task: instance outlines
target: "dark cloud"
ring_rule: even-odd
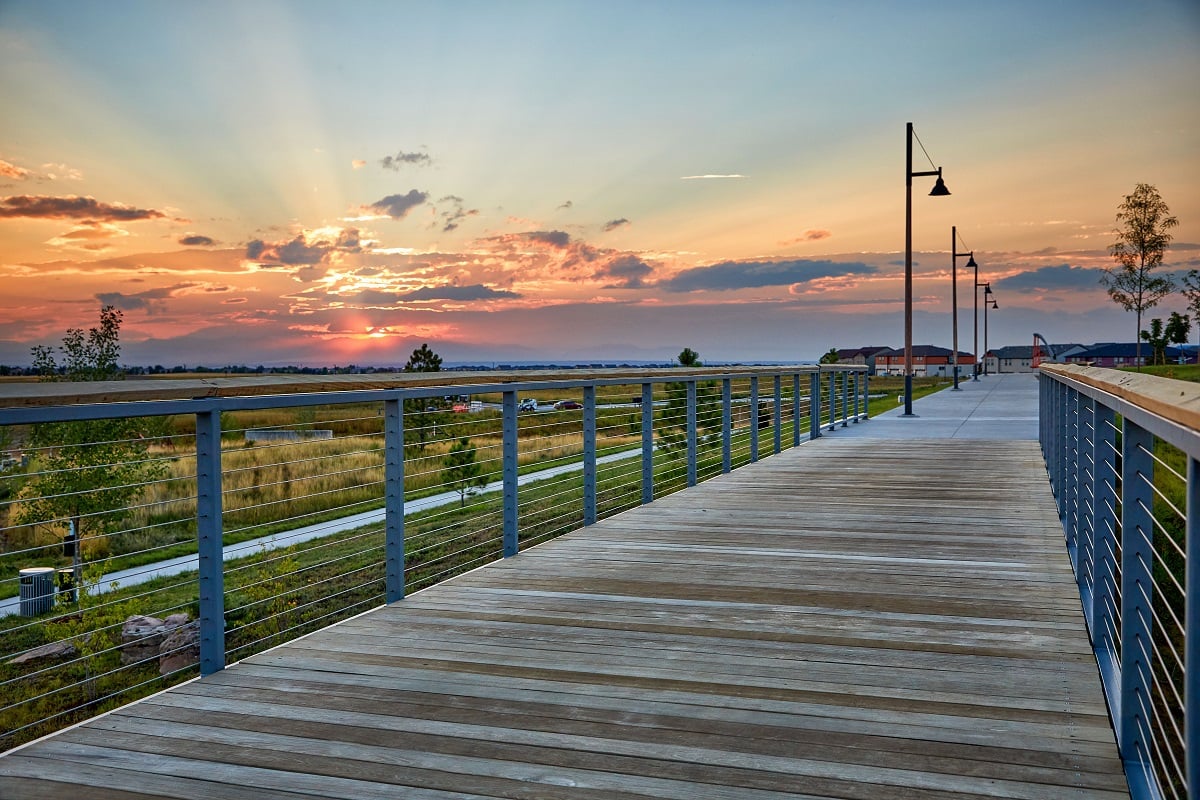
[[[63,197],[41,196],[8,196],[0,199],[0,218],[79,219],[93,221],[130,221],[165,218],[164,213],[151,209],[140,209],[117,203],[102,203],[91,197],[71,196]]]
[[[185,246],[211,246],[215,244],[214,240],[208,236],[192,234],[179,238],[178,243]]]
[[[344,228],[333,239],[322,236],[307,238],[303,235],[297,235],[291,240],[269,243],[256,239],[247,243],[246,258],[263,262],[265,266],[292,265],[315,265],[326,261],[332,252],[361,253],[360,232],[355,228]],[[315,273],[296,273],[305,279]]]
[[[723,291],[805,283],[824,278],[858,274],[872,274],[877,272],[877,268],[860,262],[838,262],[801,259],[763,262],[725,262],[685,270],[658,285],[669,291],[677,292],[700,291]]]
[[[992,282],[994,288],[1021,293],[1034,293],[1044,291],[1054,291],[1066,289],[1100,289],[1101,269],[1072,266],[1068,264],[1061,264],[1020,273]]]
[[[163,302],[171,298],[186,294],[202,293],[207,294],[224,294],[232,291],[232,287],[224,285],[209,285],[192,282],[186,282],[130,294],[119,292],[104,292],[93,295],[103,305],[112,305],[122,310],[145,310],[152,313],[156,310],[161,310]]]
[[[403,295],[398,299],[408,301],[448,300],[463,301],[518,298],[522,295],[506,290],[495,290],[481,284],[461,286],[446,285],[442,286],[425,286]]]
[[[380,165],[387,169],[398,171],[405,165],[420,166],[427,166],[432,163],[432,159],[427,153],[417,152],[405,152],[401,151],[394,156],[387,156],[380,160]]]
[[[653,272],[653,268],[639,257],[628,254],[612,260],[598,271],[598,275],[612,278],[618,281],[617,288],[639,288],[645,285],[643,280]]]
[[[568,246],[570,242],[570,237],[568,233],[561,231],[534,231],[523,234],[525,238],[531,241],[548,245],[559,248],[564,248]]]
[[[449,208],[439,211],[443,227],[443,232],[449,232],[458,228],[461,221],[465,218],[478,215],[479,209],[465,209],[463,198],[453,195],[447,195],[437,201],[438,205],[448,204]]]
[[[411,209],[425,202],[429,198],[427,193],[414,189],[405,194],[390,195],[372,204],[369,208],[383,213],[394,219],[400,219],[406,216]]]
[[[571,200],[567,200],[555,208],[558,210],[570,209],[573,207],[573,203]]]
[[[632,224],[625,217],[607,222],[603,227],[603,232],[610,232],[620,227]]]

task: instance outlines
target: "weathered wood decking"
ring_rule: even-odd
[[[1036,442],[894,441],[829,437],[617,517],[152,698],[0,758],[0,796],[57,798],[572,798],[1056,798],[1128,796]]]

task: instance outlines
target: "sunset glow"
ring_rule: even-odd
[[[953,194],[931,199],[921,178],[914,181],[914,334],[919,343],[950,345],[950,229],[954,224],[1001,303],[990,319],[992,344],[1028,344],[1036,330],[1052,341],[1130,341],[1135,323],[1099,287],[1117,206],[1139,181],[1155,184],[1180,221],[1166,266],[1173,272],[1200,266],[1200,8],[1193,1],[909,4],[550,2],[416,4],[75,2],[16,0],[0,7],[0,364],[29,364],[32,345],[57,343],[66,328],[93,326],[104,303],[124,311],[123,360],[131,364],[400,364],[425,341],[448,361],[671,359],[686,345],[710,360],[809,360],[834,347],[902,344],[905,123],[910,119]],[[971,341],[970,273],[959,271],[960,341]],[[1186,306],[1175,296],[1153,313],[1161,317]]]

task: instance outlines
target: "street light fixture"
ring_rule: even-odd
[[[913,368],[912,345],[912,177],[937,176],[936,182],[929,196],[946,196],[951,195],[943,180],[941,167],[937,167],[932,171],[922,171],[914,172],[912,166],[912,145],[914,136],[913,125],[910,121],[906,129],[906,215],[905,232],[906,236],[905,255],[905,356],[904,360],[905,388],[904,392],[905,404],[904,417],[912,417],[912,380]]]
[[[960,391],[959,383],[958,340],[957,263],[959,257],[965,256],[969,258],[966,267],[975,269],[976,283],[978,266],[973,257],[973,251],[966,253],[958,253],[957,248],[958,240],[956,226],[952,226],[952,304],[953,348],[952,353],[953,375],[953,391]],[[977,352],[977,323],[976,319],[976,338],[975,349]]]

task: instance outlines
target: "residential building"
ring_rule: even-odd
[[[912,367],[914,376],[936,376],[953,377],[952,350],[931,345],[914,345],[912,349]],[[905,355],[903,348],[884,351],[875,355],[876,373],[880,375],[904,375]],[[960,351],[958,355],[959,377],[972,375],[975,361],[972,354]]]
[[[869,346],[867,347],[839,349],[837,353],[839,364],[852,364],[868,366],[868,374],[876,375],[876,356],[881,353],[890,351],[890,348],[882,346]]]
[[[1137,343],[1099,343],[1078,352],[1071,353],[1064,358],[1065,362],[1084,364],[1094,366],[1115,368],[1137,366],[1151,364],[1154,349],[1146,342],[1142,342],[1139,347]],[[1177,363],[1196,363],[1196,352],[1193,348],[1166,347],[1165,355],[1168,362]]]

